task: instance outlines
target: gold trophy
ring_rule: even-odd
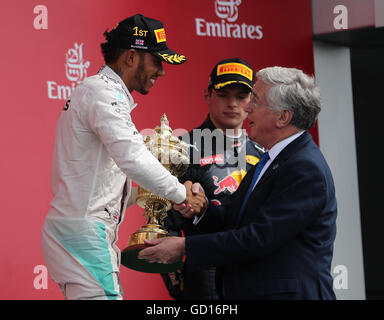
[[[138,252],[145,247],[144,240],[156,239],[166,237],[168,233],[163,226],[163,221],[167,215],[167,211],[173,208],[169,200],[159,197],[139,186],[138,189],[138,195],[135,203],[144,209],[143,215],[147,221],[141,228],[131,235],[127,247],[121,252],[121,264],[131,269],[144,272],[153,273],[165,273],[173,271],[182,266],[182,261],[172,264],[150,263],[137,258]],[[184,174],[189,164],[188,149],[188,145],[176,137],[172,135],[172,130],[169,126],[168,120],[165,114],[161,117],[160,126],[155,127],[153,135],[144,137],[144,141],[147,147],[151,152],[162,164],[170,173],[177,177]]]

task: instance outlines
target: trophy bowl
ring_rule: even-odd
[[[147,222],[143,226],[130,236],[127,247],[121,253],[121,264],[133,270],[150,273],[165,273],[174,271],[182,266],[182,260],[172,264],[151,263],[138,259],[138,252],[147,246],[143,241],[165,237],[169,234],[164,227],[163,222],[167,215],[167,211],[172,208],[171,202],[152,193],[139,186],[138,189],[138,195],[136,199],[136,204],[144,209],[143,215]],[[172,135],[172,130],[169,126],[168,120],[165,114],[161,117],[160,126],[155,127],[153,135],[144,137],[144,142],[150,151],[162,164],[170,173],[177,177],[181,176],[187,169],[189,164],[188,149],[188,145],[176,137]]]

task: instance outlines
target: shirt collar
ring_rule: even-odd
[[[268,152],[270,157],[270,161],[272,162],[284,148],[294,140],[304,133],[304,130],[292,135],[285,139],[280,141],[273,146]]]
[[[124,82],[118,74],[114,72],[114,70],[109,67],[110,66],[105,65],[99,70],[99,72],[97,73],[102,74],[112,80],[120,84],[128,99],[131,110],[132,111],[137,105],[137,103],[135,103],[133,98],[126,86]]]

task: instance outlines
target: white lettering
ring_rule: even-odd
[[[45,265],[36,265],[33,271],[34,274],[38,274],[34,279],[33,284],[35,289],[37,290],[44,289],[48,289],[48,273],[47,269]]]
[[[196,28],[196,33],[198,36],[215,37],[224,38],[247,39],[261,39],[263,36],[262,29],[262,25],[247,25],[246,23],[238,24],[233,24],[227,23],[222,19],[220,23],[216,22],[208,22],[201,18],[195,18]]]
[[[223,21],[222,19],[221,24],[222,36],[225,37],[226,37],[226,27],[224,19]]]
[[[206,33],[203,33],[201,30],[202,27],[205,22],[205,20],[203,19],[197,18],[195,19],[196,23],[196,31],[197,35],[202,36],[206,36]]]
[[[67,86],[63,86],[59,85],[57,87],[58,95],[58,99],[65,100],[70,96],[71,92],[71,87]]]
[[[221,27],[219,23],[211,23],[207,22],[206,25],[207,32],[207,36],[220,37],[221,37]]]
[[[333,13],[338,15],[334,18],[333,25],[336,30],[344,29],[348,29],[348,11],[346,6],[342,5],[338,5],[334,7]]]
[[[73,48],[69,49],[66,54],[66,63],[65,67],[67,79],[73,82],[80,82],[87,77],[87,70],[90,65],[89,61],[85,62],[83,58],[83,42],[79,46],[76,42]]]
[[[244,22],[241,26],[242,30],[242,38],[245,39],[247,38],[247,32],[246,34],[247,26]],[[248,30],[250,26],[251,27],[250,25],[248,28]]]
[[[261,39],[263,37],[263,33],[261,29],[263,28],[261,27],[263,26],[260,25],[256,26],[256,31],[258,35],[257,37],[256,35],[256,39]]]
[[[241,38],[241,33],[240,26],[236,24],[232,26],[234,27],[234,29],[233,34],[232,34],[234,38],[239,38],[237,39]]]
[[[227,30],[227,37],[230,38],[231,38],[231,31],[230,30],[232,25],[231,24],[227,24],[226,27],[227,27],[226,32]]]
[[[48,93],[48,98],[51,99],[57,99],[57,96],[54,96],[53,93],[55,89],[56,83],[53,81],[47,81]]]
[[[71,86],[67,85],[58,85],[56,82],[52,81],[47,81],[48,97],[50,99],[67,100],[76,86],[76,83],[72,83]]]
[[[38,5],[34,7],[33,13],[38,14],[34,19],[33,24],[35,29],[37,30],[46,29],[44,30],[48,29],[48,10],[46,6],[42,5]]]
[[[70,83],[66,85],[60,85],[53,81],[47,81],[48,98],[50,99],[67,100],[77,85],[84,80],[87,76],[87,70],[90,65],[90,61],[86,61],[83,57],[83,43],[77,44],[79,43],[75,42],[74,47],[69,49],[66,54],[65,72],[66,76]]]
[[[254,34],[255,30],[255,26],[251,25],[249,27],[248,25],[247,32],[247,36],[251,39],[256,39],[256,36]]]
[[[221,0],[216,0],[215,5],[215,9],[216,15],[220,18],[226,19],[230,22],[233,22],[237,20],[238,16],[238,7],[241,3],[241,0],[229,0],[225,1]]]
[[[149,315],[173,315],[176,319],[180,311],[181,307],[178,307],[158,306],[155,304],[153,304],[153,307],[147,307],[146,314]]]
[[[346,266],[342,265],[338,265],[334,267],[333,273],[337,275],[335,276],[333,281],[333,285],[335,289],[348,289],[348,270]]]

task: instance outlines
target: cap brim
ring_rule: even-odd
[[[223,83],[219,83],[215,85],[214,86],[215,89],[218,90],[228,85],[235,84],[239,84],[247,87],[251,90],[253,89],[252,85],[244,81],[236,80],[232,81],[228,81]]]
[[[183,55],[181,55],[169,49],[168,49],[166,50],[165,50],[157,52],[152,52],[153,54],[157,56],[162,60],[167,63],[175,65],[181,64],[187,61],[187,58]]]

